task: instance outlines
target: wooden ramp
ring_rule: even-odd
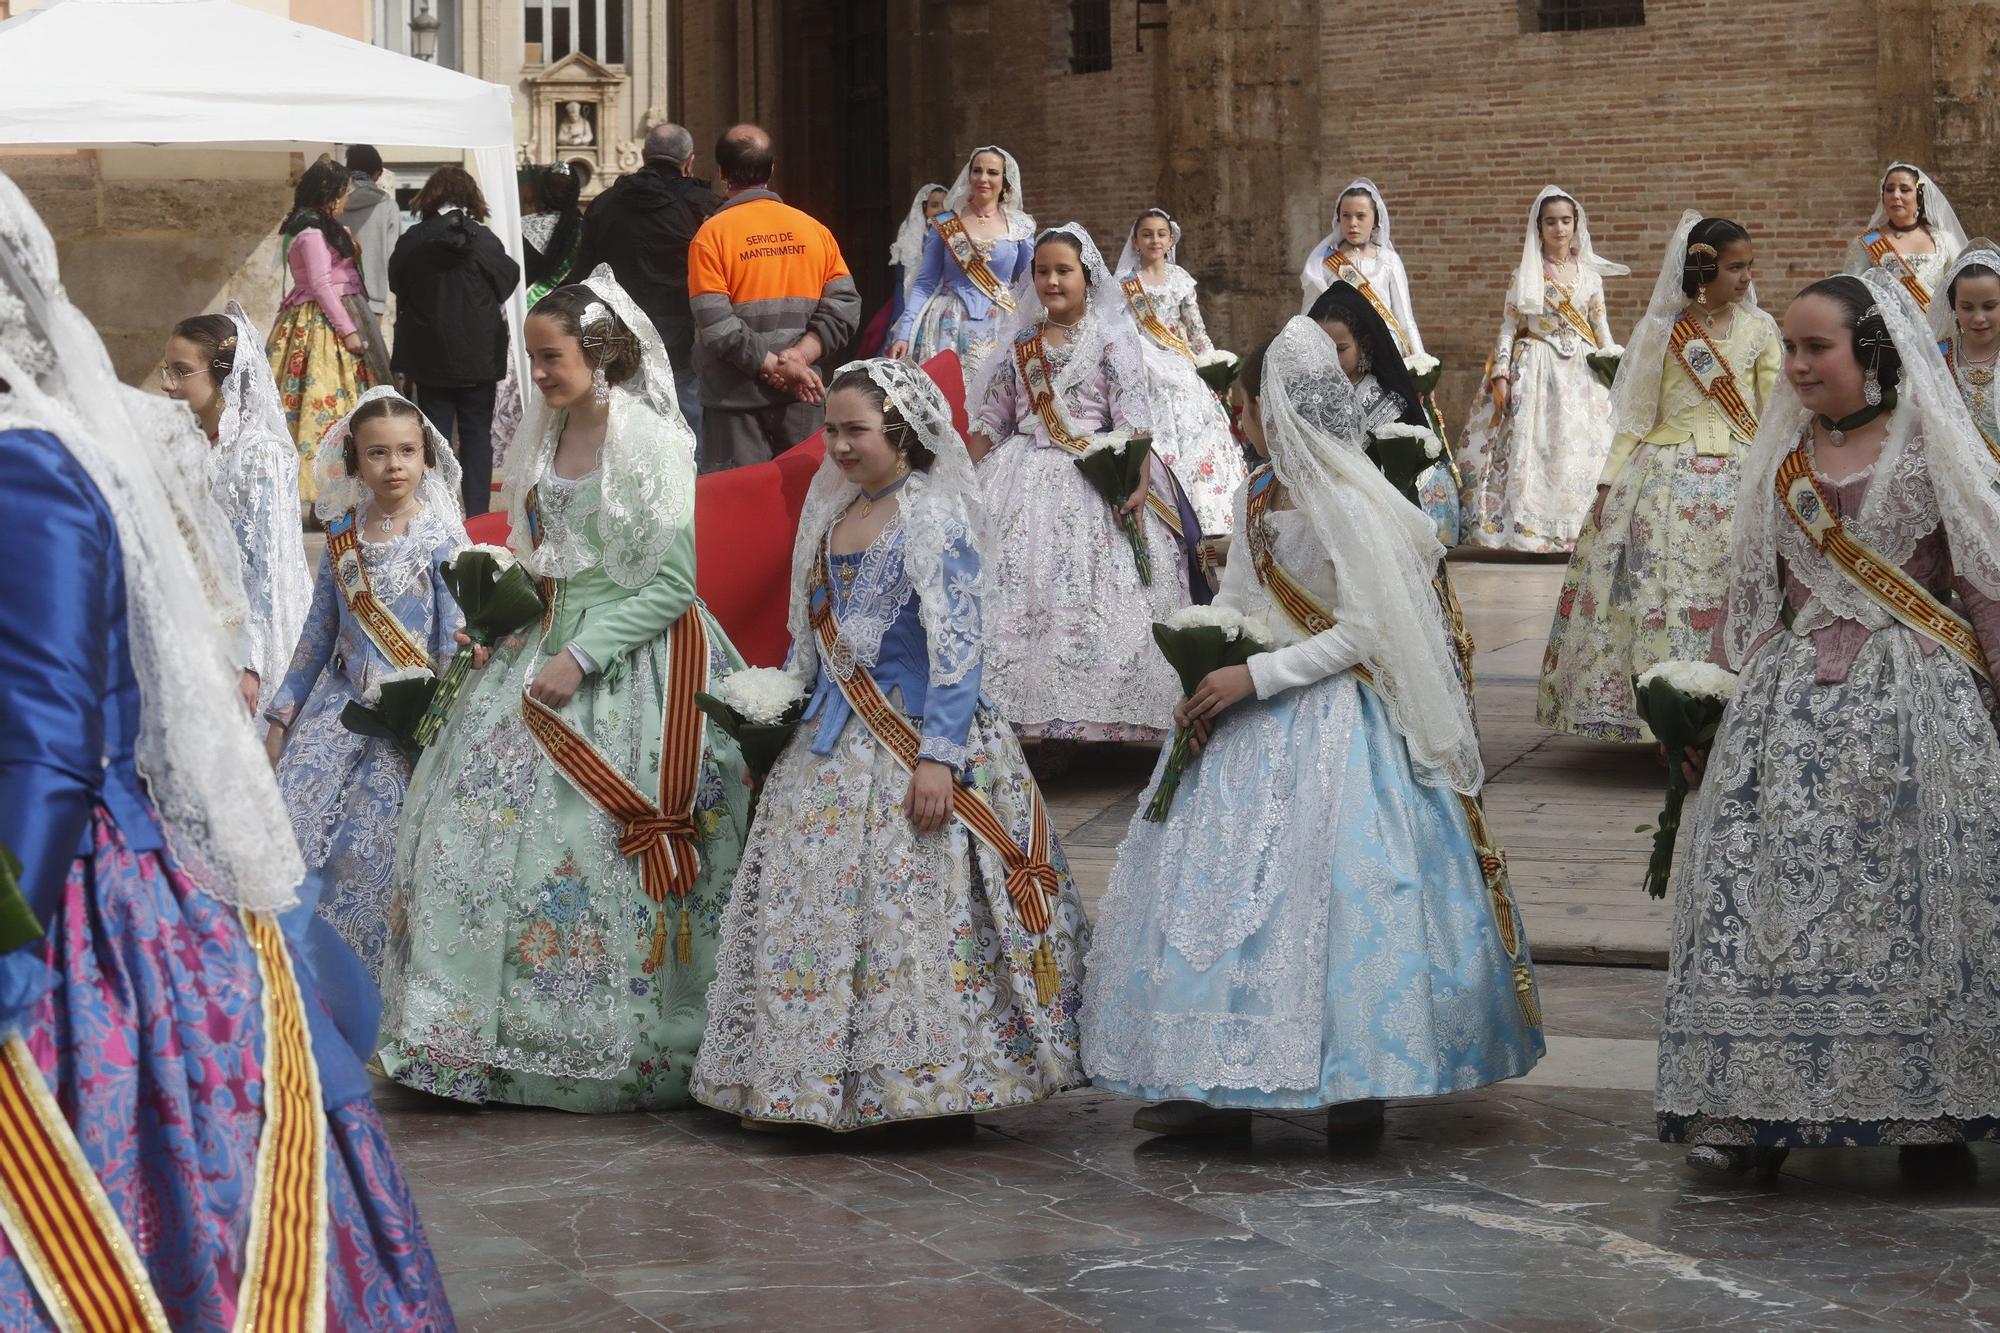
[[[1492,826],[1508,850],[1514,883],[1535,955],[1541,960],[1665,964],[1669,905],[1645,897],[1642,885],[1651,844],[1650,828],[1661,806],[1664,776],[1653,750],[1558,737],[1534,722],[1541,657],[1564,570],[1563,563],[1453,560],[1452,575],[1477,646],[1475,690],[1488,776],[1486,803]],[[1150,750],[1099,746],[1085,751],[1074,769],[1043,784],[1080,889],[1094,911],[1154,760]]]

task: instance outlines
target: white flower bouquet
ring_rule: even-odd
[[[1417,479],[1442,456],[1442,446],[1436,434],[1427,427],[1396,422],[1377,427],[1364,450],[1384,475],[1411,504],[1420,506]]]
[[[1613,343],[1586,353],[1585,359],[1587,364],[1607,389],[1613,385],[1625,350],[1622,345]]]
[[[1167,621],[1153,623],[1153,636],[1183,685],[1184,697],[1192,696],[1205,677],[1222,667],[1246,664],[1249,658],[1270,648],[1261,625],[1228,607],[1193,605],[1177,611]],[[1177,729],[1158,785],[1143,817],[1152,822],[1164,822],[1184,772],[1192,758],[1193,727],[1183,726]]]
[[[1217,396],[1226,398],[1240,372],[1241,360],[1235,353],[1220,349],[1213,349],[1196,355],[1194,363],[1197,374]]]
[[[368,686],[361,701],[350,700],[343,708],[339,720],[344,728],[356,734],[390,741],[413,767],[425,744],[417,739],[417,732],[439,686],[438,677],[426,666],[400,669],[382,676]]]
[[[1131,545],[1141,583],[1151,586],[1152,566],[1146,536],[1139,515],[1121,512],[1132,494],[1148,481],[1152,437],[1119,432],[1091,435],[1083,453],[1074,458],[1075,466],[1112,508]]]
[[[1668,772],[1666,800],[1656,832],[1644,888],[1651,897],[1663,897],[1667,890],[1682,811],[1689,784],[1681,768],[1688,749],[1705,752],[1713,742],[1738,680],[1733,673],[1705,661],[1670,660],[1655,665],[1632,680],[1637,711],[1666,751]]]
[[[802,682],[784,669],[753,667],[731,673],[716,684],[713,693],[697,692],[696,705],[738,744],[753,781],[752,809],[767,777],[798,725],[809,698]]]
[[[1404,364],[1414,380],[1419,395],[1428,395],[1434,391],[1441,376],[1441,365],[1437,358],[1427,353],[1417,353],[1404,359]]]
[[[440,573],[464,616],[463,630],[473,645],[489,646],[536,623],[543,616],[544,604],[535,582],[507,548],[481,544],[461,549],[442,565]],[[427,746],[436,736],[462,692],[475,655],[468,649],[456,653],[414,734],[419,746]]]

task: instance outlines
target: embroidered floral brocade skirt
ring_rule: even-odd
[[[228,1329],[235,1322],[255,1199],[253,1184],[263,1121],[265,1039],[258,958],[236,910],[196,889],[159,853],[131,851],[107,814],[98,812],[95,855],[76,861],[50,935],[38,946],[60,978],[23,1035],[137,1252],[174,1329]],[[327,1329],[446,1333],[454,1326],[444,1289],[413,1201],[373,1105],[364,1097],[327,1110]],[[0,1236],[0,1327],[12,1333],[56,1329],[4,1236]],[[307,972],[295,969],[305,1002],[318,1005]],[[320,1059],[353,1058],[347,1051],[319,1051]]]
[[[1173,470],[1199,520],[1203,534],[1213,536],[1230,533],[1233,521],[1233,496],[1247,474],[1243,451],[1232,433],[1227,410],[1184,355],[1141,336],[1140,348],[1147,375],[1153,431],[1153,453]]]
[[[1596,487],[1612,443],[1610,395],[1581,354],[1565,358],[1544,342],[1524,339],[1516,344],[1512,410],[1495,423],[1491,382],[1481,386],[1457,456],[1462,484],[1463,541],[1472,546],[1529,552],[1569,552],[1575,547],[1595,499]]]
[[[1813,642],[1780,630],[1746,665],[1681,833],[1673,890],[1675,908],[1656,1100],[1662,1139],[1712,1145],[1921,1144],[2000,1136],[2000,829],[1991,798],[2000,785],[2000,745],[1985,700],[1969,669],[1944,651],[1926,653],[1914,632],[1894,624],[1871,634],[1842,684],[1817,683]]]
[[[1526,1073],[1544,1053],[1540,1029],[1526,1022],[1466,815],[1453,792],[1417,782],[1404,741],[1374,693],[1346,673],[1230,709],[1188,771],[1163,824],[1135,815],[1118,855],[1087,962],[1082,1022],[1084,1059],[1094,1085],[1149,1099],[1192,1099],[1216,1106],[1305,1109],[1359,1099],[1427,1096],[1466,1090]]]
[[[357,405],[361,394],[381,381],[371,372],[367,359],[347,352],[328,317],[315,301],[306,301],[281,311],[268,339],[268,357],[301,462],[299,469],[301,500],[310,502],[316,498],[316,484],[311,464],[322,436]]]
[[[1006,312],[995,306],[984,319],[974,319],[967,312],[963,298],[948,285],[940,290],[928,301],[912,332],[910,357],[919,365],[945,351],[952,351],[959,355],[964,382],[968,389],[977,383],[981,368],[998,347],[1001,326],[1006,319]]]
[[[1188,604],[1186,563],[1172,531],[1148,511],[1143,519],[1152,565],[1152,584],[1141,584],[1131,546],[1112,509],[1075,467],[1072,454],[1019,434],[1002,442],[978,464],[991,537],[987,551],[990,589],[986,602],[988,632],[981,685],[1001,713],[1027,738],[1151,742],[1171,728],[1173,708],[1181,696],[1179,681],[1152,637],[1151,626]]]
[[[717,931],[748,823],[748,792],[740,754],[722,729],[708,725],[695,805],[701,871],[692,892],[657,905],[643,892],[638,863],[619,849],[619,829],[554,767],[520,718],[523,690],[548,659],[533,639],[503,645],[473,681],[414,774],[397,854],[397,883],[383,973],[383,1064],[393,1078],[424,1091],[472,1103],[495,1101],[601,1112],[681,1107],[706,1019],[704,1000],[713,973]],[[605,759],[643,790],[656,792],[668,640],[663,634],[590,677],[560,713]],[[711,673],[738,669],[740,661],[711,617]],[[691,962],[676,957],[683,912],[689,924]]]
[[[1659,446],[1641,443],[1613,482],[1599,527],[1586,527],[1579,538],[1559,598],[1542,667],[1536,719],[1545,727],[1598,740],[1652,743],[1652,735],[1637,716],[1630,680],[1661,660],[1707,660],[1726,593],[1729,555],[1741,457],[1698,455],[1693,445]]]
[[[812,753],[810,727],[800,731],[772,770],[723,919],[719,960],[693,1091],[697,1101],[735,1115],[845,1129],[1031,1104],[1083,1083],[1076,1026],[1088,922],[1059,847],[1051,850],[1061,885],[1047,929],[1061,983],[1050,1004],[1039,1001],[1031,962],[1038,938],[1019,926],[1000,860],[955,820],[938,833],[917,835],[903,807],[910,778],[859,719],[850,719],[831,755]],[[1033,778],[1005,721],[982,703],[968,735],[970,780],[1022,846],[1027,844]]]

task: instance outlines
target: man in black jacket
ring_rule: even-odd
[[[584,218],[580,254],[573,272],[579,280],[601,263],[609,263],[617,280],[658,329],[671,360],[679,406],[699,441],[701,430],[701,411],[693,361],[694,329],[688,298],[688,247],[702,223],[722,206],[722,198],[693,176],[694,145],[687,129],[665,122],[650,130],[643,149],[644,167],[618,180],[591,204]]]

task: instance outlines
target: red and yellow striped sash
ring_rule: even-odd
[[[1480,799],[1463,793],[1455,793],[1466,817],[1479,859],[1500,940],[1512,963],[1516,997],[1525,1021],[1535,1027],[1542,1022],[1532,971],[1526,959],[1518,915],[1512,897],[1505,853],[1489,828]],[[1331,611],[1277,562],[1261,519],[1271,488],[1269,481],[1259,488],[1254,478],[1246,506],[1246,533],[1254,572],[1281,611],[1306,635],[1319,634],[1338,623]],[[1351,668],[1358,679],[1372,690],[1376,682],[1365,662]]]
[[[956,212],[943,212],[933,219],[933,224],[948,251],[969,280],[996,306],[1010,313],[1018,308],[1007,287],[993,272]]]
[[[1061,406],[1054,382],[1054,372],[1048,360],[1042,330],[1038,325],[1029,335],[1016,341],[1013,354],[1031,405],[1042,420],[1052,442],[1074,455],[1081,456],[1088,447],[1087,441],[1075,432]],[[1167,526],[1177,539],[1186,540],[1178,510],[1149,486],[1146,502],[1147,509]]]
[[[303,1002],[284,937],[274,918],[245,911],[240,915],[259,962],[266,1038],[265,1118],[256,1165],[256,1196],[236,1324],[239,1333],[317,1333],[325,1328],[327,1236],[326,1162],[327,1134],[321,1093]]]
[[[1880,228],[1864,234],[1859,240],[1874,266],[1881,267],[1893,267],[1897,277],[1917,302],[1920,308],[1927,311],[1933,295],[1917,275],[1908,260],[1893,244],[1889,237]]]
[[[169,1325],[144,1265],[24,1042],[15,1036],[0,1055],[0,1225],[51,1316],[62,1333],[169,1333]],[[255,1166],[249,1235],[234,1327],[240,1333],[320,1333],[325,1328],[327,1227],[325,1114],[302,999],[282,933],[271,916],[243,912],[240,918],[258,959],[264,1027],[264,1114]]]
[[[352,509],[329,525],[327,535],[327,552],[335,578],[345,604],[366,635],[394,666],[400,669],[420,667],[436,668],[429,654],[388,607],[376,597],[359,547],[357,514]]]
[[[1061,877],[1050,861],[1052,836],[1044,799],[1030,777],[1030,846],[1022,850],[990,805],[970,787],[953,779],[952,814],[1001,861],[1007,875],[1005,886],[1023,929],[1042,937],[1035,948],[1032,964],[1039,1001],[1046,1006],[1060,993],[1060,979],[1046,932],[1051,922],[1050,902],[1060,894]],[[817,577],[819,605],[811,616],[829,674],[855,714],[904,770],[913,772],[920,759],[921,737],[909,720],[887,700],[866,666],[856,662],[841,640],[822,561]]]
[[[1161,316],[1155,303],[1138,276],[1134,275],[1120,280],[1121,288],[1136,323],[1150,337],[1164,349],[1180,353],[1192,363],[1195,355],[1191,347]]]
[[[1754,440],[1758,426],[1758,417],[1743,397],[1738,378],[1714,341],[1711,332],[1702,327],[1684,310],[1677,318],[1670,331],[1670,347],[1678,363],[1703,396],[1724,414],[1739,437],[1744,440]]]
[[[1972,625],[1936,598],[1899,567],[1876,553],[1850,532],[1813,475],[1807,435],[1802,435],[1799,445],[1782,461],[1775,481],[1779,500],[1815,548],[1898,621],[1945,648],[1983,678],[1989,674],[1982,646]]]
[[[699,876],[699,833],[694,816],[703,745],[703,718],[694,696],[708,687],[709,641],[699,606],[682,613],[668,636],[668,678],[664,690],[658,802],[651,800],[553,710],[524,693],[521,713],[530,733],[573,786],[620,828],[619,849],[625,855],[639,857],[642,889],[661,910],[656,926],[653,953],[644,970],[652,972],[665,960],[665,903],[669,894],[683,899],[676,954],[681,964],[692,962],[691,919],[685,902]]]
[[[1596,333],[1585,314],[1575,305],[1572,292],[1554,279],[1546,279],[1546,286],[1554,290],[1557,299],[1550,307],[1552,313],[1559,315],[1579,333],[1591,347],[1595,348],[1601,345]]]

